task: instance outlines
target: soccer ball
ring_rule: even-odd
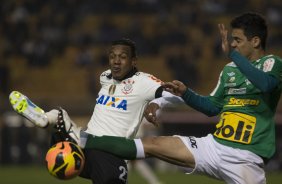
[[[59,179],[65,180],[73,178],[79,175],[83,169],[85,161],[85,158],[83,153],[79,146],[71,142],[65,141],[61,142],[59,142],[52,146],[48,151],[46,155],[47,168],[50,174],[55,177]]]

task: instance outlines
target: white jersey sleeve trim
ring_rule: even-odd
[[[174,95],[173,94],[166,91],[163,91],[162,93],[162,97],[158,98],[155,99],[150,102],[150,103],[154,103],[158,104],[160,108],[168,107],[170,106],[177,105],[181,105],[185,103],[183,99],[181,97]]]

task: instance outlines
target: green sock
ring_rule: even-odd
[[[87,149],[91,148],[96,149],[110,153],[117,156],[118,157],[128,160],[132,160],[136,159],[137,148],[136,147],[134,140],[128,139],[122,137],[108,136],[100,136],[102,137],[96,136],[88,135],[86,144],[85,145],[85,149]]]

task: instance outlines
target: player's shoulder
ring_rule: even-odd
[[[267,55],[265,56],[260,59],[256,61],[258,66],[258,68],[262,69],[265,72],[269,72],[277,70],[277,69],[282,67],[282,61],[280,57],[273,55]],[[279,71],[281,71],[280,68]]]
[[[237,67],[235,63],[233,61],[228,63],[225,65],[225,68],[231,67],[236,68]]]
[[[145,72],[139,71],[135,73],[134,76],[134,77],[141,78],[146,78],[152,75],[150,74]]]
[[[134,80],[139,81],[146,81],[150,78],[150,74],[143,72],[139,71],[135,73],[132,77]]]
[[[152,80],[157,82],[161,82],[162,81],[153,75],[145,72],[141,72],[139,71],[135,73],[134,78],[138,79],[139,80],[145,81]]]
[[[282,63],[282,61],[280,57],[275,55],[269,54],[271,55],[266,55],[257,60],[256,59],[256,64],[260,66],[267,65],[271,66],[272,65],[274,66],[276,64],[281,65]]]
[[[282,61],[281,60],[281,57],[278,56],[273,54],[270,54],[263,57],[263,58],[267,59],[272,58],[278,60]]]
[[[258,60],[258,62],[272,62],[270,61],[274,62],[278,62],[281,63],[282,61],[281,57],[278,57],[280,56],[269,54],[271,55],[267,55]]]
[[[231,73],[231,74],[235,72],[237,70],[237,66],[233,61],[228,63],[223,67],[222,71],[222,75],[228,74]]]
[[[101,77],[106,77],[111,74],[111,70],[109,69],[107,70],[102,72],[100,76]]]
[[[111,70],[109,69],[101,73],[100,77],[100,81],[108,80],[111,78],[109,77],[111,74]]]

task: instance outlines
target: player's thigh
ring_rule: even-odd
[[[222,178],[228,183],[241,184],[247,184],[251,183],[256,184],[265,184],[266,182],[264,167],[264,165],[262,159],[255,155],[252,156],[252,152],[248,155],[244,153],[247,151],[241,150],[242,154],[238,153],[239,154],[233,154],[233,156],[231,152],[229,157],[223,154],[223,162],[222,160],[220,167],[219,165],[222,174]]]
[[[127,183],[127,165],[125,161],[111,154],[96,150],[90,149],[85,149],[84,151],[86,159],[85,163],[85,167],[83,171],[80,176],[86,178],[91,179],[93,183],[98,184],[123,184]]]
[[[187,167],[192,167],[192,169],[195,165],[194,157],[190,151],[179,137],[169,136],[160,136],[156,137],[149,137],[143,138],[141,139],[144,147],[144,151],[147,157],[148,156],[153,156],[174,164]]]
[[[265,173],[263,169],[264,168],[259,167],[256,165],[252,163],[246,163],[242,164],[233,164],[229,166],[230,167],[225,169],[227,170],[221,169],[222,173],[222,177],[227,183],[234,184],[247,184],[251,183],[256,184],[265,184],[266,182]]]

